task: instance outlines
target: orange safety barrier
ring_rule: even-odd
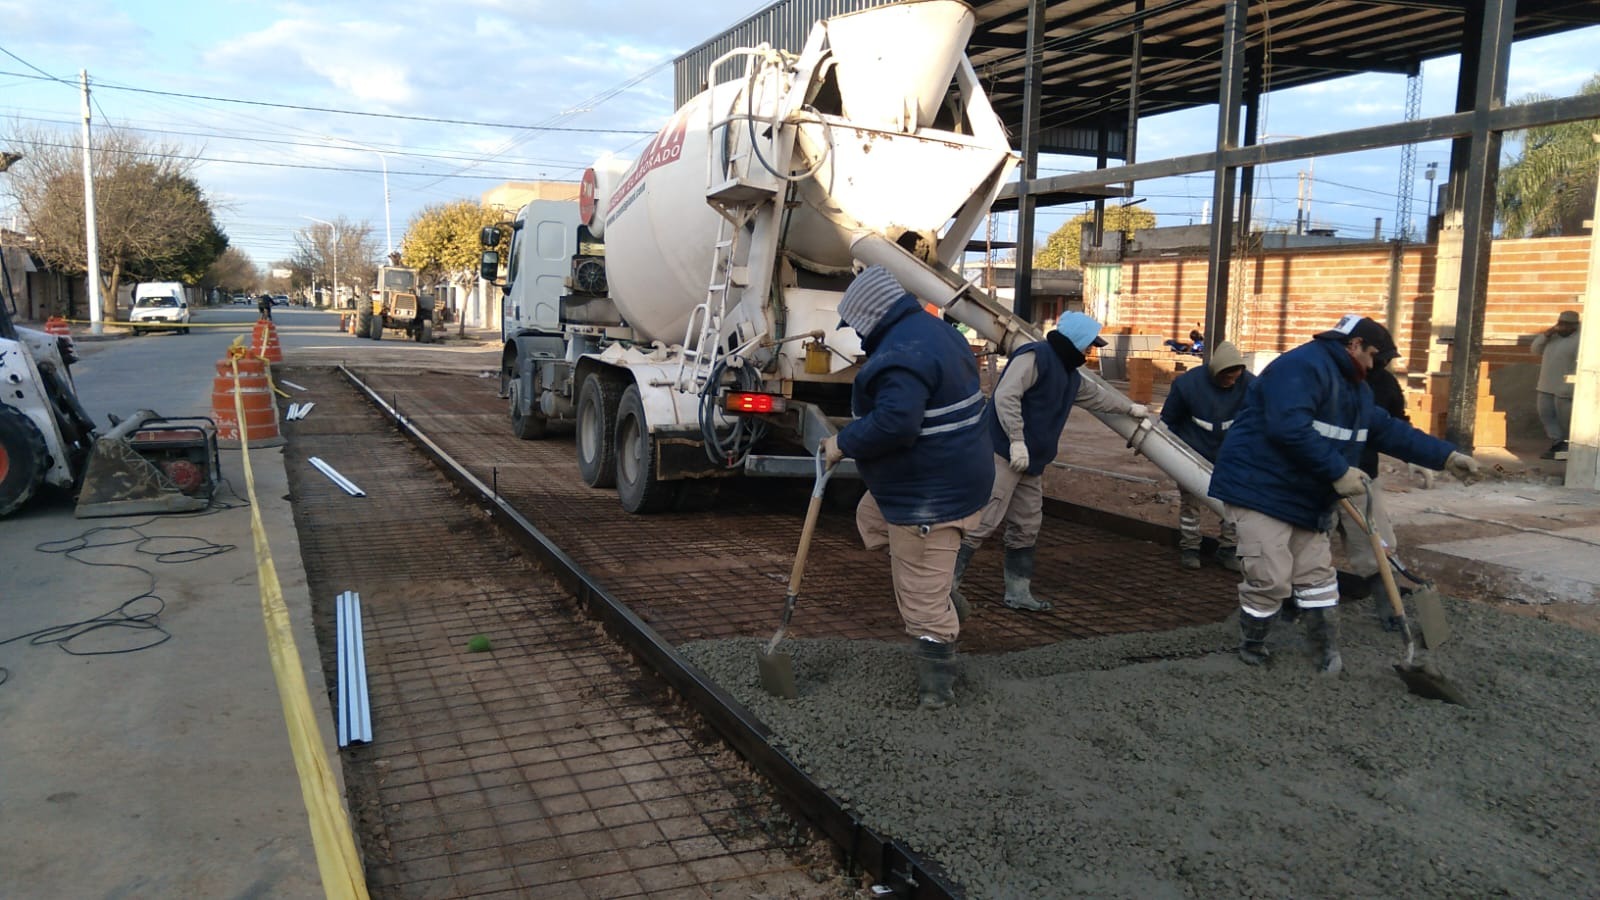
[[[278,409],[269,385],[265,361],[254,357],[242,357],[237,360],[238,369],[237,392],[235,388],[233,360],[230,354],[216,363],[217,376],[214,380],[212,392],[212,416],[217,425],[219,442],[227,446],[238,446],[241,436],[241,420],[235,401],[236,394],[243,411],[243,431],[251,446],[277,446],[284,443],[279,426]]]
[[[274,323],[268,319],[261,319],[255,323],[252,334],[251,351],[252,356],[263,358],[270,362],[283,362],[283,356],[281,347]]]
[[[56,335],[69,335],[70,331],[67,321],[64,317],[58,316],[52,316],[47,319],[44,327],[44,331],[49,334]]]

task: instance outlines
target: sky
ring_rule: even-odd
[[[760,0],[712,0],[669,6],[638,0],[594,0],[586,4],[525,0],[422,0],[394,5],[332,0],[311,4],[265,0],[82,0],[72,3],[0,0],[0,135],[42,127],[77,140],[81,127],[80,69],[90,76],[95,127],[109,123],[198,158],[194,172],[231,241],[262,267],[293,255],[297,231],[340,217],[370,224],[378,246],[398,245],[410,220],[427,205],[472,198],[502,181],[575,180],[601,154],[633,155],[672,112],[672,59],[768,5]],[[1394,148],[1259,168],[1256,218],[1281,227],[1295,220],[1299,172],[1310,176],[1310,221],[1348,237],[1370,235],[1379,216],[1387,238],[1395,229],[1400,149]],[[1317,134],[1403,119],[1405,78],[1365,75],[1273,94],[1266,103],[1262,133],[1287,137]],[[1508,96],[1573,94],[1599,67],[1600,30],[1588,29],[1515,46]],[[1142,121],[1139,157],[1148,160],[1207,149],[1215,138],[1215,109],[1201,109]],[[1203,222],[1211,194],[1209,175],[1141,182],[1135,193],[1163,226]],[[1424,66],[1422,116],[1450,113],[1458,62],[1451,57]],[[1448,144],[1418,146],[1412,220],[1419,231],[1427,205],[1425,166],[1448,163]],[[1084,207],[1042,209],[1036,226],[1041,238]],[[1092,167],[1092,161],[1051,156],[1040,161],[1041,176]],[[998,236],[1014,236],[1014,220],[999,216]],[[0,222],[9,226],[14,210],[0,198]]]

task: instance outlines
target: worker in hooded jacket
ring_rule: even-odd
[[[950,325],[925,311],[886,269],[873,265],[856,277],[838,305],[841,320],[860,335],[867,358],[853,382],[852,421],[822,444],[828,463],[853,457],[868,488],[856,511],[857,526],[867,549],[889,548],[892,579],[900,614],[917,647],[919,706],[936,709],[952,703],[955,677],[954,647],[961,625],[949,592],[961,534],[977,525],[993,479],[982,422],[985,405],[975,358],[966,340]]]
[[[1358,465],[1365,446],[1427,468],[1446,470],[1466,480],[1478,473],[1478,461],[1377,408],[1365,379],[1379,357],[1397,352],[1388,330],[1371,318],[1346,314],[1334,328],[1275,359],[1249,388],[1245,403],[1221,445],[1208,494],[1221,501],[1238,534],[1238,557],[1245,578],[1239,586],[1241,642],[1238,655],[1247,664],[1260,665],[1270,656],[1265,644],[1273,623],[1286,604],[1304,614],[1307,636],[1320,656],[1318,670],[1333,675],[1343,668],[1338,646],[1338,587],[1328,539],[1338,498],[1360,498],[1368,484]]]
[[[1243,356],[1231,342],[1224,341],[1216,345],[1205,365],[1188,371],[1174,380],[1161,410],[1161,421],[1178,437],[1205,459],[1214,464],[1225,436],[1232,426],[1254,376],[1246,370]],[[1202,498],[1180,487],[1179,532],[1180,565],[1188,569],[1199,569],[1201,545],[1200,516],[1204,503]],[[1237,533],[1231,522],[1224,516],[1215,558],[1219,565],[1232,571],[1241,570],[1236,557]]]
[[[956,562],[952,599],[963,614],[967,603],[958,586],[980,544],[1004,523],[1004,604],[1014,610],[1049,611],[1052,603],[1031,593],[1036,547],[1043,516],[1042,472],[1056,456],[1061,435],[1075,401],[1093,411],[1125,414],[1141,419],[1148,416],[1148,408],[1082,377],[1080,370],[1092,348],[1105,345],[1099,322],[1082,312],[1065,312],[1044,340],[1027,343],[1013,350],[998,382],[985,421],[992,448],[993,486],[979,525],[963,538]]]

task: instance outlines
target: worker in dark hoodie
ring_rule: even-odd
[[[952,599],[963,612],[967,603],[958,586],[974,554],[984,541],[1004,523],[1004,604],[1011,609],[1037,612],[1053,609],[1051,602],[1032,593],[1036,546],[1043,518],[1043,471],[1056,458],[1061,435],[1075,402],[1093,411],[1119,413],[1139,418],[1149,416],[1147,407],[1083,379],[1080,371],[1093,347],[1104,346],[1100,323],[1082,312],[1065,312],[1043,341],[1030,342],[1012,351],[997,385],[985,421],[992,448],[993,486],[980,523],[963,538],[957,559]]]
[[[892,579],[899,611],[917,649],[919,706],[938,709],[953,703],[956,674],[954,648],[961,622],[951,598],[952,575],[963,532],[977,525],[994,477],[983,420],[985,406],[976,361],[967,341],[950,325],[929,313],[885,268],[873,265],[857,275],[838,305],[842,322],[858,332],[867,357],[853,383],[852,421],[822,443],[829,464],[847,456],[855,460],[868,489],[856,509],[857,526],[867,549],[889,548]]]
[[[1161,421],[1177,436],[1206,460],[1214,464],[1225,436],[1232,426],[1254,376],[1246,370],[1243,356],[1231,342],[1224,341],[1216,345],[1205,365],[1188,371],[1174,380],[1161,410]],[[1200,569],[1202,539],[1199,522],[1204,499],[1180,487],[1179,532],[1180,564],[1187,569]],[[1238,571],[1236,529],[1223,517],[1219,545],[1215,554],[1218,564],[1232,571]]]

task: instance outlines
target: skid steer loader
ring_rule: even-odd
[[[50,486],[66,492],[78,491],[77,517],[89,517],[193,511],[207,509],[219,475],[215,425],[208,419],[165,419],[146,409],[113,424],[111,432],[101,435],[79,401],[69,368],[76,356],[71,339],[16,325],[10,277],[0,253],[0,518],[20,510],[42,487]]]

